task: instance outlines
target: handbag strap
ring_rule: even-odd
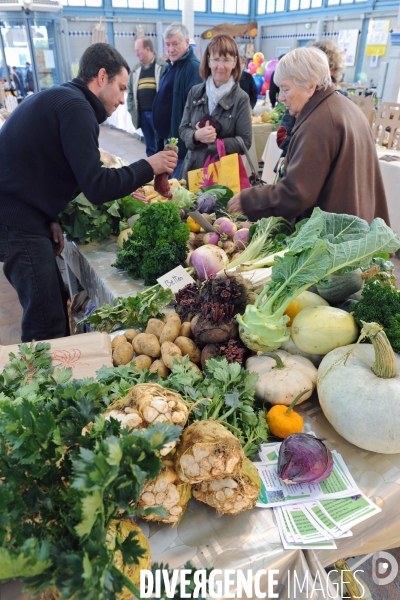
[[[258,174],[258,173],[255,169],[254,165],[252,161],[249,153],[245,145],[243,140],[240,136],[236,136],[235,138],[239,143],[243,152],[243,153],[246,157],[247,160],[250,167],[252,176],[256,179],[259,179]]]

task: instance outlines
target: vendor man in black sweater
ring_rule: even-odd
[[[90,202],[96,205],[126,196],[152,179],[155,174],[174,172],[177,160],[175,152],[160,152],[148,158],[118,169],[102,168],[98,146],[99,126],[123,103],[130,69],[127,63],[115,48],[104,43],[90,45],[81,58],[78,75],[73,81],[26,98],[7,120],[1,131],[0,142],[0,262],[4,262],[4,274],[17,292],[23,311],[21,340],[25,342],[64,337],[67,333],[67,321],[63,298],[63,283],[54,257],[63,251],[64,240],[57,216],[81,190]]]

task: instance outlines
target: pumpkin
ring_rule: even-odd
[[[340,309],[328,306],[306,307],[295,318],[292,324],[290,332],[292,340],[299,349],[306,353],[324,355],[338,347],[353,343],[357,339],[359,331],[354,317],[345,311]]]
[[[274,405],[267,413],[266,418],[271,434],[281,438],[285,438],[292,434],[301,432],[303,427],[303,418],[297,413],[293,409],[296,404],[300,399],[303,396],[311,390],[306,390],[298,394],[288,408],[286,405]]]
[[[329,306],[328,302],[318,295],[312,292],[304,291],[291,302],[285,311],[285,315],[289,316],[290,320],[287,324],[288,327],[292,324],[293,320],[300,311],[310,306]]]
[[[306,358],[296,355],[292,355],[282,350],[278,350],[274,352],[267,352],[262,355],[250,357],[246,362],[246,369],[257,373],[259,378],[255,388],[255,394],[258,399],[267,401],[274,405],[279,404],[289,406],[299,393],[308,390],[297,403],[299,404],[310,397],[316,385],[317,371],[316,367]]]
[[[376,324],[364,324],[361,337],[369,336],[373,344],[354,344],[339,348],[331,352],[322,360],[318,373],[318,394],[321,407],[327,419],[338,433],[357,447],[377,453],[391,454],[400,452],[400,381],[396,373],[400,371],[400,356],[394,353],[382,328]]]
[[[311,354],[302,351],[296,346],[290,337],[289,340],[281,345],[279,349],[289,353],[290,354],[303,356],[312,362],[316,368],[318,368],[323,358],[323,355]],[[288,332],[290,336],[290,328]]]
[[[319,295],[330,303],[337,303],[345,300],[358,291],[363,287],[364,281],[361,269],[357,269],[353,271],[345,273],[332,273],[329,277],[318,282],[316,286]]]

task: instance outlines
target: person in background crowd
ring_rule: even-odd
[[[135,45],[135,49],[139,62],[133,68],[129,78],[128,86],[127,107],[132,119],[133,126],[137,129],[141,128],[143,133],[146,145],[146,155],[151,156],[156,153],[158,148],[156,131],[154,130],[152,107],[153,103],[158,87],[162,69],[166,62],[155,55],[152,39],[144,37],[136,40]]]
[[[274,79],[275,71],[271,75],[269,92],[269,97],[272,108],[274,108],[277,103],[277,99],[279,94],[279,88],[276,84]],[[278,61],[278,63],[280,59],[286,55],[282,54],[284,55],[279,56]]]
[[[332,82],[326,54],[314,47],[300,47],[287,54],[280,60],[275,73],[275,80],[280,89],[279,100],[284,103],[291,116],[297,117],[287,153],[282,179],[276,184],[245,190],[233,197],[228,204],[228,211],[243,213],[252,221],[271,216],[281,216],[291,221],[309,217],[316,206],[327,212],[355,215],[371,223],[374,218],[381,217],[389,225],[387,202],[374,142],[368,122],[358,107],[336,91],[335,86]]]
[[[200,73],[205,82],[193,87],[189,92],[179,131],[179,136],[184,142],[188,151],[184,161],[180,177],[187,180],[188,171],[203,167],[206,159],[210,155],[218,158],[216,143],[216,137],[224,140],[227,155],[235,153],[242,154],[243,150],[236,136],[240,136],[249,150],[252,142],[251,114],[248,94],[240,87],[239,82],[242,71],[238,48],[234,38],[228,35],[217,35],[211,39],[203,56],[200,68]]]
[[[332,40],[325,40],[308,44],[309,47],[316,47],[323,51],[327,56],[329,64],[331,80],[336,87],[342,77],[344,70],[345,70],[344,53],[338,45]],[[285,111],[277,132],[277,145],[282,151],[281,158],[285,156],[290,142],[291,134],[296,118],[290,115],[289,111]],[[336,90],[346,96],[348,96],[347,92],[343,92],[340,90]]]
[[[172,137],[179,138],[179,128],[182,118],[188,93],[192,87],[202,81],[199,72],[200,63],[189,44],[189,33],[185,25],[178,23],[171,23],[164,32],[164,41],[169,58],[161,76],[160,85],[153,104],[153,116],[154,124],[159,140],[159,150],[165,145],[167,139]],[[186,147],[182,140],[179,141],[178,163],[173,176],[178,178],[186,153]]]
[[[35,90],[33,73],[31,68],[31,64],[27,61],[26,60],[25,67],[25,90],[27,93],[30,92],[34,92]]]
[[[240,77],[239,83],[240,87],[248,94],[250,101],[250,105],[252,109],[253,109],[257,102],[258,92],[253,76],[249,73],[245,71],[246,65],[246,61],[244,57],[240,55],[240,62],[242,70],[241,79]]]
[[[78,77],[70,82],[34,94],[14,110],[1,129],[0,142],[0,258],[5,276],[18,293],[19,300],[23,308],[22,342],[64,337],[68,332],[63,282],[54,257],[63,251],[64,238],[57,216],[82,191],[90,202],[96,205],[126,196],[149,181],[157,174],[174,172],[177,160],[175,152],[160,152],[148,158],[118,169],[102,168],[98,144],[99,126],[123,103],[130,70],[126,61],[114,47],[106,43],[94,43],[86,50],[80,59]]]
[[[20,96],[24,97],[25,96],[25,92],[23,84],[20,75],[17,70],[17,69],[14,65],[12,68],[11,77],[14,83],[15,87],[17,91],[17,95]]]

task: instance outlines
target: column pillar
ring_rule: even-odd
[[[182,23],[188,28],[189,34],[190,44],[193,45],[195,44],[194,33],[194,13],[193,0],[183,0],[182,11]]]

